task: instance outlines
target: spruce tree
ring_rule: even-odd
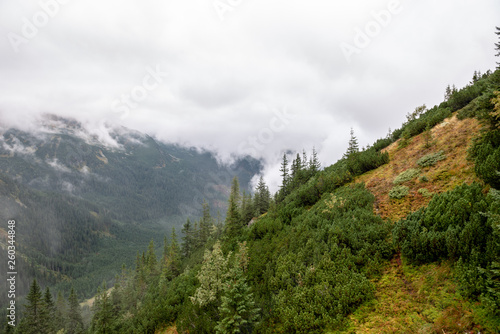
[[[104,281],[102,287],[103,288],[99,287],[93,306],[93,316],[91,326],[92,333],[97,334],[105,334],[114,332],[113,329],[113,312],[112,305],[109,299],[106,283]]]
[[[312,155],[310,160],[309,167],[309,168],[313,174],[314,174],[320,170],[321,168],[321,164],[319,161],[315,147],[313,147]]]
[[[305,150],[303,150],[302,155],[302,166],[301,166],[303,170],[306,170],[308,167],[308,160],[307,155]]]
[[[216,332],[222,334],[231,333],[251,333],[254,323],[257,321],[260,310],[256,307],[251,290],[246,281],[244,273],[247,267],[248,260],[246,246],[243,242],[240,246],[238,254],[236,255],[230,270],[227,276],[227,280],[223,285],[223,293],[221,297],[222,302],[219,309],[221,319],[216,326]]]
[[[500,42],[496,43],[495,44],[495,49],[498,53],[494,56],[499,57],[500,57]],[[500,27],[496,27],[496,31],[497,30],[495,33],[499,38],[500,40]],[[500,62],[497,62],[497,69],[500,69]]]
[[[270,193],[268,188],[262,176],[261,176],[258,183],[256,187],[255,196],[255,203],[256,211],[257,215],[261,215],[268,211],[270,203]]]
[[[72,287],[68,300],[69,308],[68,307],[67,324],[65,334],[79,334],[84,332],[84,328],[83,321],[81,314],[80,306],[78,302],[78,299],[75,292]]]
[[[291,181],[292,187],[295,187],[302,183],[302,160],[299,154],[300,153],[297,153],[296,158],[293,160],[291,168]]]
[[[246,224],[251,221],[251,220],[254,216],[254,212],[255,212],[253,203],[252,198],[250,194],[244,191],[242,195],[241,215],[243,223],[244,224]]]
[[[212,251],[206,250],[204,256],[202,266],[197,276],[200,285],[195,291],[194,296],[190,297],[192,302],[200,307],[204,307],[211,304],[219,305],[220,297],[224,289],[224,283],[226,282],[228,273],[228,259],[230,255],[226,258],[223,254],[219,240],[214,245]]]
[[[229,198],[228,209],[226,216],[225,233],[226,237],[231,238],[238,236],[242,227],[241,220],[239,204],[240,203],[239,182],[237,178],[238,177],[234,177],[232,184],[230,196]]]
[[[114,315],[116,316],[120,313],[122,309],[123,299],[122,280],[118,273],[115,277],[115,283],[112,290],[110,294],[110,298]],[[122,271],[123,273],[123,268]]]
[[[59,330],[64,329],[66,322],[67,307],[66,302],[63,296],[61,291],[59,291],[57,295],[57,298],[55,304],[55,312],[54,321],[56,332],[61,331]]]
[[[158,264],[157,259],[155,252],[155,249],[154,240],[152,239],[149,244],[148,248],[148,252],[146,256],[146,270],[148,278],[153,278],[157,276],[158,272],[157,273],[157,268]]]
[[[180,274],[181,266],[181,262],[180,249],[178,244],[177,237],[174,227],[172,229],[170,244],[168,248],[168,254],[166,260],[166,265],[164,268],[162,275],[162,281],[168,280],[168,282]]]
[[[445,92],[445,96],[444,97],[445,101],[451,100],[449,99],[452,97],[453,93],[451,88],[449,84],[446,88]]]
[[[36,279],[34,279],[30,287],[30,291],[26,297],[27,304],[24,305],[25,310],[24,315],[20,322],[18,331],[21,333],[32,334],[30,333],[37,334],[46,333],[48,332],[43,323],[42,319],[43,299],[41,290],[38,284]]]
[[[55,321],[56,309],[55,304],[53,300],[52,295],[49,288],[47,287],[44,294],[42,308],[40,313],[41,323],[43,328],[46,329],[47,333],[52,333],[56,331],[56,325]]]
[[[210,230],[213,224],[213,220],[210,213],[210,208],[208,203],[204,200],[203,201],[202,208],[203,212],[202,217],[199,224],[200,232],[200,242],[203,246],[204,245],[208,239],[210,235]]]
[[[183,235],[182,240],[182,246],[181,250],[182,256],[186,257],[190,256],[193,250],[193,235],[192,237],[193,230],[191,222],[189,218],[188,218],[181,231]]]
[[[281,198],[284,198],[287,194],[287,187],[289,183],[289,176],[288,159],[286,153],[283,153],[283,158],[280,169],[282,179],[281,192],[280,191]]]
[[[354,136],[354,132],[353,128],[351,128],[350,135],[350,139],[349,141],[347,150],[343,158],[348,158],[352,156],[354,154],[359,152],[359,148],[358,141],[355,135]]]

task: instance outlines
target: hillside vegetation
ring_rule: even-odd
[[[82,123],[48,115],[39,132],[27,132],[14,129],[0,129],[0,218],[4,223],[0,228],[0,249],[6,254],[9,238],[6,221],[16,220],[16,268],[20,274],[16,281],[16,295],[21,316],[23,298],[30,290],[30,285],[35,277],[40,285],[62,293],[67,299],[72,288],[79,297],[90,297],[96,293],[98,285],[120,273],[123,263],[128,267],[133,265],[138,249],[145,248],[153,237],[158,244],[175,226],[179,231],[187,216],[200,216],[203,198],[209,201],[214,212],[225,211],[232,177],[237,175],[245,188],[260,166],[257,161],[249,158],[236,161],[232,166],[222,166],[211,153],[159,142],[148,136],[122,128],[112,133],[115,146],[88,135]],[[5,321],[8,285],[0,284],[1,328]]]
[[[240,192],[238,178],[233,179],[224,225],[215,223],[205,202],[202,216],[197,222],[187,220],[182,229],[182,242],[178,243],[175,229],[159,251],[153,240],[146,251],[138,254],[135,267],[127,268],[112,282],[104,282],[93,304],[93,316],[87,325],[90,333],[462,333],[499,333],[500,327],[500,195],[497,190],[500,186],[500,70],[482,75],[475,74],[472,83],[459,90],[451,90],[443,103],[430,109],[421,106],[408,116],[403,126],[361,151],[353,131],[345,155],[334,165],[321,169],[315,155],[299,154],[290,163],[285,153],[281,167],[283,185],[273,199],[262,180],[253,196]],[[41,316],[30,313],[28,307],[23,322],[33,321]],[[109,294],[108,283],[115,285]]]

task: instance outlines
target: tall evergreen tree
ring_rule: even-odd
[[[302,171],[302,161],[300,156],[297,152],[296,158],[292,161],[291,170],[291,182],[293,183],[293,187],[297,186],[296,185],[301,183]]]
[[[56,331],[55,314],[56,316],[56,307],[54,302],[49,288],[47,287],[44,294],[42,308],[40,314],[41,323],[43,328],[46,329],[47,333],[52,333]]]
[[[104,282],[102,286],[103,288],[99,287],[93,306],[93,314],[91,325],[91,329],[92,333],[97,334],[104,334],[113,333],[114,322],[112,305],[109,299],[106,283]]]
[[[283,153],[283,158],[280,169],[282,179],[281,192],[280,191],[281,198],[284,198],[287,194],[287,187],[289,183],[289,181],[290,175],[289,177],[288,159],[286,153]]]
[[[496,43],[495,44],[495,49],[498,53],[494,56],[499,57],[500,57],[500,42]],[[496,27],[496,31],[495,33],[499,38],[500,40],[500,27]],[[500,69],[500,62],[497,62],[497,69]]]
[[[260,310],[256,307],[250,287],[247,283],[244,273],[248,260],[246,246],[243,242],[240,248],[227,275],[226,281],[223,285],[223,293],[221,297],[222,302],[219,309],[221,319],[216,326],[216,332],[221,334],[232,333],[251,333],[253,325],[258,318]]]
[[[194,248],[193,239],[193,228],[191,222],[189,218],[187,218],[187,220],[183,227],[181,231],[183,235],[182,240],[181,254],[185,257],[189,257],[191,254]]]
[[[243,224],[250,222],[254,215],[255,210],[254,209],[254,205],[252,199],[251,194],[247,193],[244,191],[242,195],[241,214]]]
[[[122,309],[123,299],[123,292],[122,285],[124,277],[121,277],[117,274],[115,277],[115,283],[112,290],[110,294],[110,299],[113,311],[114,316],[115,316],[119,315]],[[122,273],[124,273],[124,268],[122,268]]]
[[[224,257],[219,240],[214,245],[214,246],[212,251],[206,250],[204,256],[202,266],[197,276],[200,285],[195,291],[194,296],[190,297],[192,302],[202,307],[212,304],[217,304],[224,289],[224,283],[226,282],[228,273],[228,258]]]
[[[352,156],[354,154],[359,152],[359,146],[358,141],[355,135],[354,136],[354,132],[353,128],[351,128],[350,133],[350,139],[349,141],[347,150],[343,158],[348,158]]]
[[[79,334],[84,332],[84,328],[83,321],[81,313],[80,304],[79,306],[77,295],[72,287],[68,300],[69,308],[68,306],[67,324],[65,334]]]
[[[445,96],[444,97],[445,101],[447,101],[451,98],[453,93],[452,90],[451,86],[449,84],[446,88],[445,92]]]
[[[239,233],[242,227],[239,204],[240,203],[239,182],[237,178],[238,177],[234,177],[233,179],[230,196],[229,198],[228,209],[226,216],[225,235],[229,238],[233,238],[240,234]]]
[[[178,244],[177,237],[175,230],[173,227],[170,240],[170,244],[168,248],[168,254],[166,260],[166,265],[163,270],[162,277],[163,281],[167,280],[171,280],[180,274],[181,266],[181,258],[180,249]]]
[[[43,327],[44,325],[42,319],[42,310],[44,306],[42,294],[40,287],[38,284],[36,279],[34,279],[30,287],[30,291],[26,297],[27,304],[24,305],[25,310],[24,312],[24,316],[20,322],[19,327],[19,332],[29,334],[40,334],[47,333],[47,329]]]
[[[261,215],[268,211],[270,203],[270,192],[262,176],[261,176],[255,190],[255,207],[257,215]]]
[[[320,170],[321,168],[321,164],[319,161],[315,147],[313,147],[312,155],[310,160],[309,167],[309,168],[313,174],[314,174]]]
[[[200,232],[200,241],[202,245],[204,245],[208,239],[210,235],[210,231],[213,224],[213,220],[210,213],[210,207],[208,203],[204,200],[203,201],[202,208],[203,212],[202,217],[199,224]]]
[[[306,152],[303,148],[302,157],[302,169],[305,170],[308,168],[308,161],[309,163]]]
[[[157,270],[158,264],[157,258],[155,253],[155,249],[154,240],[152,239],[149,244],[148,249],[148,251],[146,255],[146,270],[148,278],[150,278],[154,277],[158,274]]]
[[[61,291],[59,291],[57,295],[57,298],[55,304],[55,313],[54,320],[56,332],[62,329],[64,329],[66,322],[67,307],[66,302],[63,296]]]

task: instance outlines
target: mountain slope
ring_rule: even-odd
[[[468,160],[467,155],[473,139],[478,136],[481,126],[477,119],[469,118],[460,120],[454,115],[428,131],[431,133],[423,133],[411,138],[411,142],[405,147],[400,147],[401,139],[393,143],[383,150],[389,154],[390,162],[357,178],[355,182],[364,182],[368,190],[376,196],[375,211],[384,218],[388,218],[394,221],[403,218],[409,213],[427,205],[431,198],[430,194],[435,194],[447,191],[464,182],[469,184],[480,179],[474,174],[474,165],[472,161]],[[401,199],[390,199],[389,194],[390,190],[395,186],[394,181],[399,175],[410,169],[417,169],[418,173],[413,178],[401,184],[409,187],[409,195]],[[427,155],[441,152],[443,155],[443,160],[438,161],[434,166],[422,167],[418,165],[418,160]],[[426,145],[427,136],[431,136],[430,145]],[[428,192],[418,191],[426,188]]]
[[[231,179],[236,175],[246,190],[253,175],[260,171],[260,162],[250,159],[242,159],[229,166],[222,166],[212,153],[160,142],[149,136],[123,128],[110,129],[103,138],[93,135],[79,122],[54,116],[45,116],[38,131],[27,132],[12,128],[3,130],[0,137],[0,221],[16,220],[19,268],[23,275],[18,278],[18,294],[22,296],[35,276],[43,286],[54,286],[68,292],[72,285],[80,296],[92,294],[103,280],[108,280],[118,273],[122,264],[131,265],[138,249],[144,248],[153,237],[159,245],[164,235],[169,235],[173,226],[179,231],[186,218],[200,216],[202,200],[206,200],[215,211],[225,212]],[[5,248],[7,240],[6,224],[0,226],[0,245]],[[5,285],[1,285],[0,293],[2,305],[6,298]]]

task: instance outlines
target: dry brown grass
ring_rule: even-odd
[[[448,191],[465,182],[469,184],[478,180],[474,173],[473,163],[467,160],[467,150],[472,142],[472,139],[478,135],[481,126],[477,120],[473,119],[458,120],[456,116],[452,116],[431,130],[434,143],[430,148],[425,148],[425,139],[423,134],[413,137],[409,145],[404,148],[399,148],[399,142],[395,142],[384,150],[389,153],[390,161],[389,163],[357,178],[355,182],[364,182],[366,186],[376,197],[374,208],[375,212],[383,217],[395,221],[404,217],[409,213],[427,205],[432,197],[426,197],[417,192],[421,188],[425,188],[435,194]],[[447,157],[433,166],[421,169],[421,175],[427,176],[428,182],[421,181],[417,178],[404,183],[410,190],[410,194],[401,200],[390,199],[388,194],[393,185],[392,181],[402,172],[412,168],[419,168],[416,161],[427,154],[440,151],[441,149]]]
[[[178,332],[175,325],[174,326],[170,326],[156,331],[155,334],[178,334]]]
[[[450,264],[430,264],[414,267],[403,263],[398,254],[386,268],[382,276],[372,282],[376,285],[375,299],[359,308],[356,312],[349,316],[344,329],[334,333],[478,333],[485,333],[484,329],[475,323],[472,305],[464,300],[457,292]],[[479,133],[481,126],[477,120],[473,119],[458,120],[454,115],[431,130],[433,143],[431,147],[426,148],[424,134],[411,138],[409,145],[403,148],[399,148],[399,142],[395,142],[384,150],[389,153],[390,163],[357,178],[355,182],[364,182],[368,190],[376,196],[374,211],[383,217],[396,221],[428,204],[433,196],[422,196],[426,193],[418,190],[424,188],[431,193],[436,194],[448,191],[465,182],[469,184],[480,180],[475,176],[473,163],[467,160],[467,151],[473,140]],[[388,194],[394,185],[393,180],[401,173],[412,168],[420,168],[416,163],[422,156],[442,150],[447,158],[438,162],[434,166],[421,168],[420,176],[426,175],[427,183],[418,177],[401,184],[410,188],[410,194],[401,200],[390,199]]]
[[[485,329],[475,323],[474,316],[470,303],[466,301],[456,292],[457,288],[452,279],[452,273],[450,265],[446,263],[438,264],[431,264],[415,267],[402,263],[401,258],[397,254],[388,266],[381,278],[374,282],[377,287],[374,300],[362,306],[349,316],[344,329],[333,333],[363,333],[368,334],[391,333],[420,333],[424,334],[461,333],[486,333]]]

